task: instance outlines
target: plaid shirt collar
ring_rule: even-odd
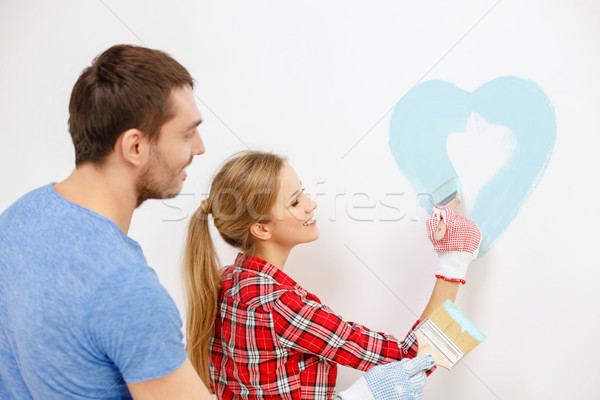
[[[253,256],[240,253],[237,254],[235,261],[235,266],[242,269],[257,272],[261,275],[271,279],[279,283],[299,289],[304,290],[299,284],[280,269],[264,260]]]

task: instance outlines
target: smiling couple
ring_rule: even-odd
[[[252,151],[236,154],[226,161],[214,177],[210,192],[190,221],[184,259],[187,304],[187,346],[183,345],[182,322],[175,304],[146,261],[139,245],[127,235],[133,211],[147,199],[175,197],[180,191],[192,158],[206,151],[197,129],[203,120],[193,97],[193,81],[187,70],[165,52],[135,46],[115,45],[101,54],[82,73],[74,86],[69,106],[69,129],[75,149],[75,168],[67,179],[38,188],[20,198],[0,216],[0,399],[211,399],[211,391],[220,399],[256,398],[275,399],[332,399],[335,395],[337,363],[367,372],[347,390],[337,395],[344,399],[421,399],[428,371],[434,366],[432,356],[417,356],[418,345],[411,330],[403,341],[344,320],[282,271],[288,256],[294,246],[316,240],[320,235],[314,215],[316,203],[304,194],[300,180],[285,158],[274,154]],[[474,224],[447,208],[444,216],[452,246],[435,247],[440,254],[435,286],[420,321],[447,298],[453,300],[479,245],[480,233]],[[233,265],[220,268],[209,231],[211,221],[227,243],[241,250]]]

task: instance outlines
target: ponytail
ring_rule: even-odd
[[[209,366],[210,350],[216,317],[221,280],[218,261],[209,229],[208,213],[203,201],[203,206],[199,207],[191,218],[189,225],[183,262],[184,268],[184,279],[186,291],[187,311],[187,349],[190,361],[208,389],[213,387],[210,375]]]
[[[252,252],[254,244],[250,232],[250,227],[264,217],[269,216],[277,198],[280,172],[285,162],[283,158],[274,154],[254,151],[238,153],[223,165],[213,178],[209,196],[195,212],[189,223],[183,262],[187,307],[187,348],[190,361],[208,388],[213,387],[209,371],[210,348],[213,338],[215,321],[217,316],[219,294],[221,287],[221,276],[217,257],[209,229],[209,215],[212,215],[215,227],[226,243],[248,254]]]

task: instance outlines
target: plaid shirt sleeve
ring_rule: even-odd
[[[279,298],[272,310],[273,325],[279,341],[283,347],[313,354],[323,357],[333,362],[364,371],[376,365],[397,361],[406,357],[412,358],[417,355],[418,345],[412,329],[402,343],[391,335],[372,331],[361,325],[344,321],[330,309],[314,299],[308,298],[307,294],[291,290]],[[413,330],[418,322],[413,326]]]

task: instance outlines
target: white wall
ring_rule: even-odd
[[[487,339],[450,372],[440,370],[430,377],[425,399],[550,399],[599,397],[600,390],[594,380],[600,348],[594,341],[600,336],[600,323],[597,316],[599,263],[594,256],[600,239],[595,216],[600,191],[597,185],[600,114],[600,45],[599,4],[593,0],[561,1],[343,1],[173,1],[12,1],[0,4],[0,136],[0,211],[30,189],[65,178],[75,165],[67,127],[69,94],[77,76],[93,57],[114,43],[133,43],[166,50],[187,67],[196,79],[198,104],[205,118],[201,131],[208,151],[192,164],[182,195],[174,200],[147,202],[136,212],[130,234],[143,245],[147,258],[184,313],[178,263],[188,216],[200,202],[211,173],[224,157],[247,146],[286,154],[311,193],[318,192],[321,239],[315,243],[301,246],[292,253],[286,271],[347,319],[402,337],[419,315],[432,288],[435,257],[425,236],[425,213],[417,209],[414,193],[397,167],[387,145],[391,109],[416,83],[441,78],[471,92],[496,77],[514,75],[535,81],[551,99],[557,115],[557,138],[551,161],[539,185],[489,253],[473,264],[456,304],[487,334]],[[382,221],[398,215],[379,203],[390,193],[405,193],[395,198],[405,217],[397,221]],[[345,387],[361,374],[342,368],[338,387]],[[234,252],[222,248],[223,261],[231,262]],[[457,156],[470,157],[465,148]]]

